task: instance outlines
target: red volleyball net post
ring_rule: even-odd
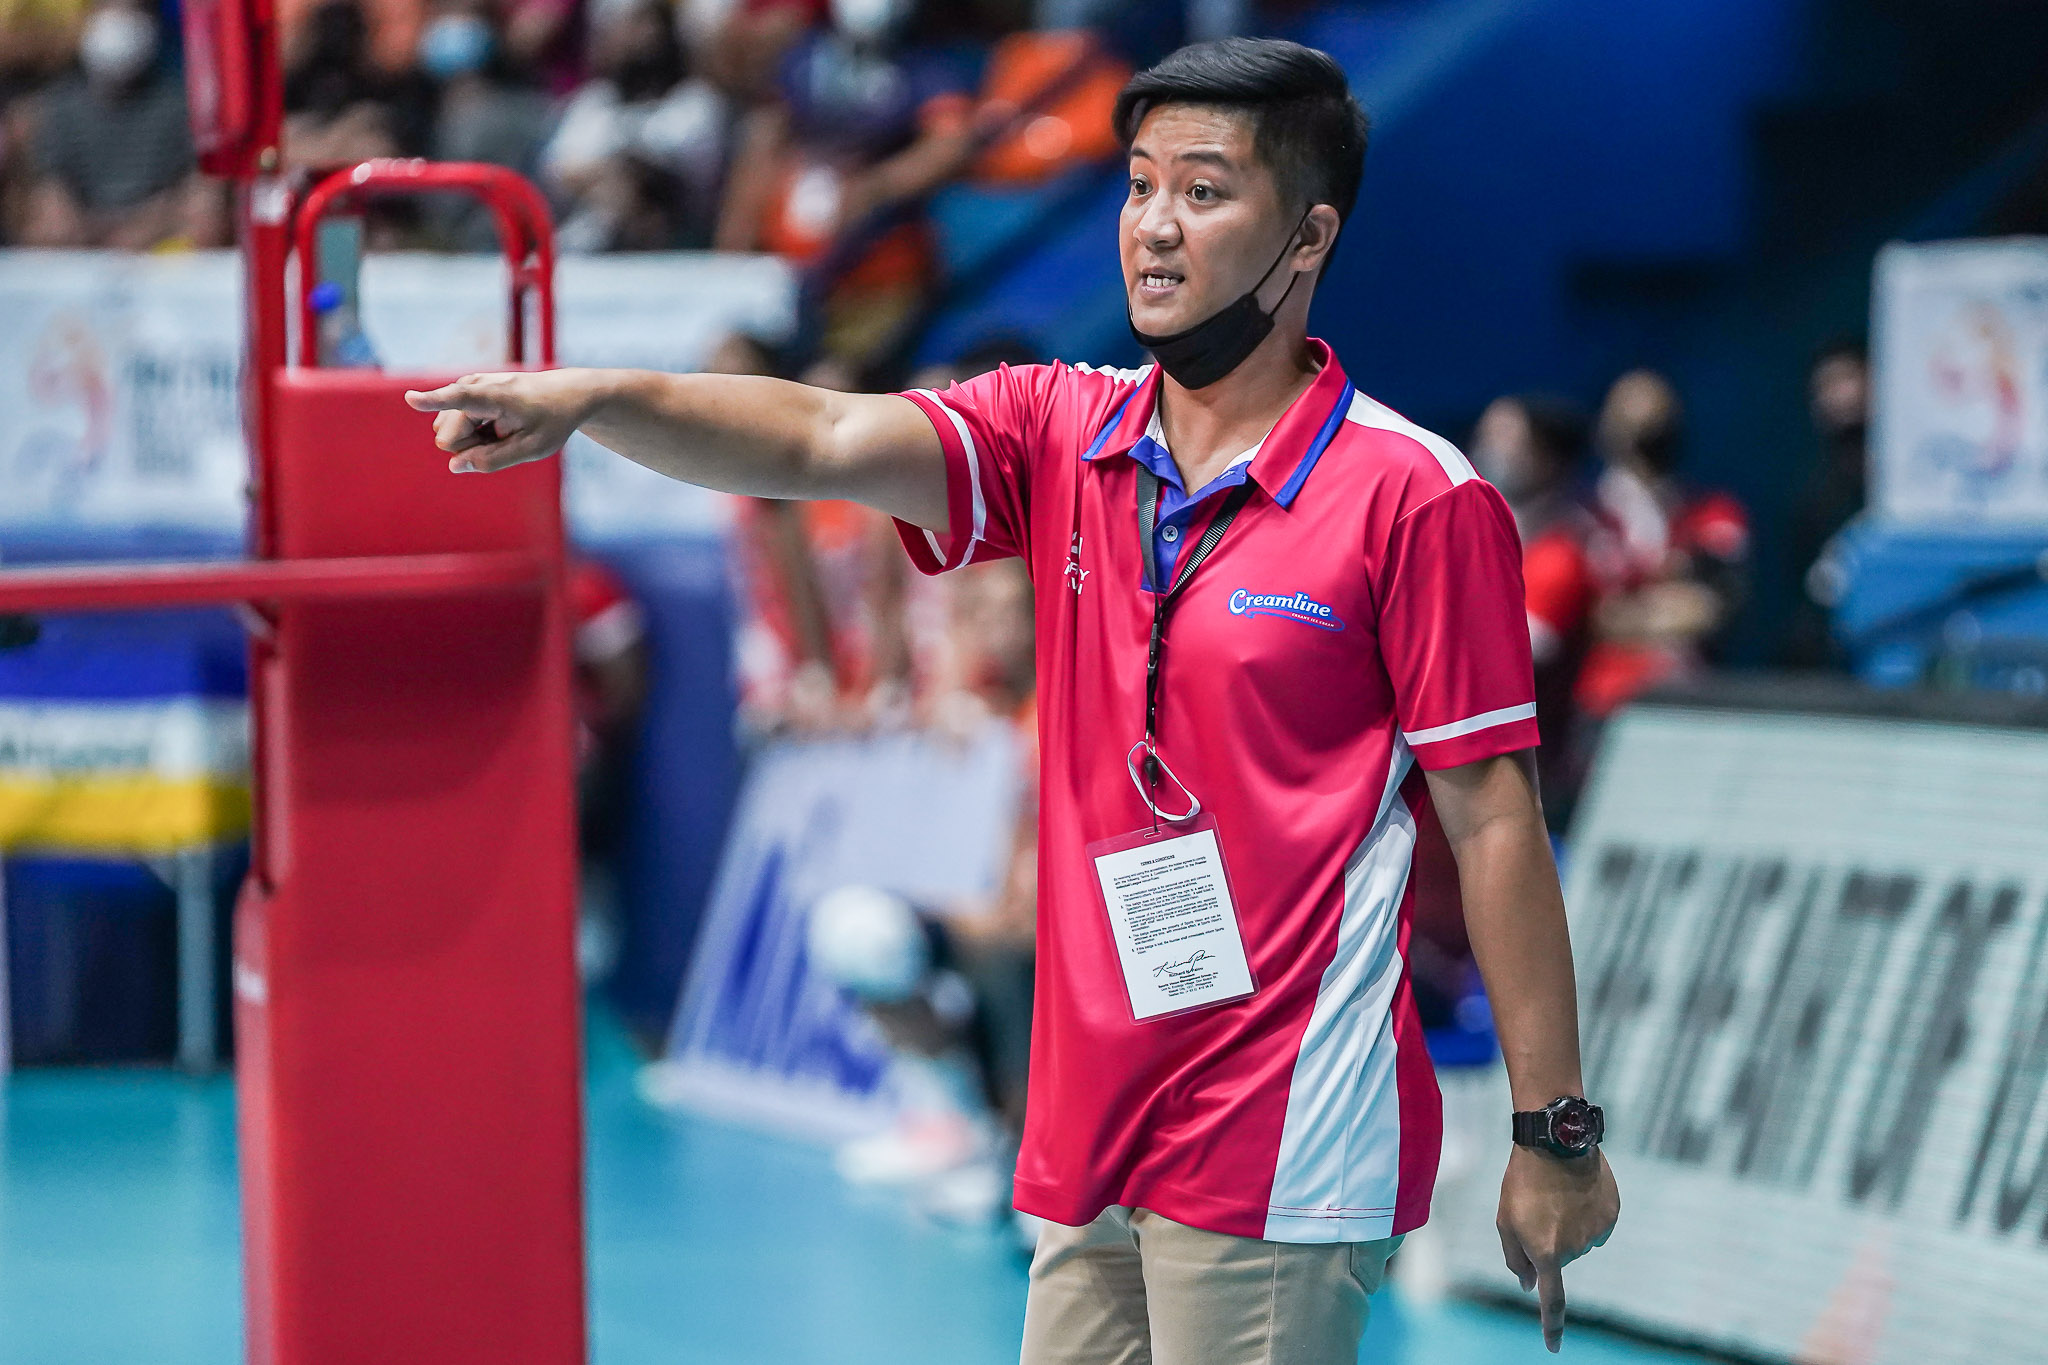
[[[279,164],[276,47],[268,0],[186,0],[197,140],[207,169],[236,180],[248,287],[246,421],[252,458],[252,558],[239,561],[0,571],[0,612],[238,602],[251,629],[257,844],[237,911],[234,960],[249,1360],[255,1365],[358,1365],[372,1361],[565,1365],[584,1360],[578,999],[574,965],[572,726],[558,461],[540,462],[485,479],[455,477],[401,394],[448,378],[320,367],[316,326],[303,323],[300,364],[288,364],[287,259],[298,243],[300,316],[320,272],[314,249],[320,218],[376,195],[456,190],[482,200],[498,224],[511,267],[511,360],[553,362],[552,242],[545,204],[529,184],[502,168],[380,161],[338,172],[300,196]]]

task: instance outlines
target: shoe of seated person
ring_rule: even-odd
[[[835,1154],[835,1165],[843,1179],[855,1185],[872,1186],[911,1185],[974,1162],[985,1150],[986,1141],[978,1125],[961,1113],[942,1111],[926,1111],[909,1114],[889,1130],[843,1144]]]
[[[955,1226],[988,1227],[1011,1211],[1014,1163],[1007,1165],[983,1157],[944,1172],[923,1182],[917,1191],[917,1206],[927,1215],[940,1222]]]

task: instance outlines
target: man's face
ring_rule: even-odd
[[[1129,193],[1120,218],[1120,254],[1132,322],[1144,333],[1172,334],[1204,321],[1258,283],[1287,242],[1296,217],[1284,207],[1274,176],[1255,156],[1252,123],[1246,115],[1207,106],[1172,104],[1151,111],[1138,127],[1129,158]],[[1292,274],[1284,261],[1261,290],[1261,308],[1273,307]]]

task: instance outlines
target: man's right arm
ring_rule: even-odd
[[[625,457],[678,480],[729,493],[781,499],[845,499],[936,531],[948,529],[947,469],[942,446],[928,419],[910,400],[896,396],[845,394],[764,377],[564,368],[540,373],[472,374],[440,389],[406,394],[415,409],[435,413],[434,434],[455,472],[492,472],[556,453],[576,429]]]

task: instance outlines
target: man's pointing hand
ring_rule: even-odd
[[[1563,1266],[1605,1243],[1618,1220],[1620,1200],[1612,1174],[1598,1148],[1585,1156],[1563,1161],[1522,1147],[1514,1148],[1504,1180],[1497,1223],[1506,1263],[1525,1290],[1536,1290],[1546,1348],[1553,1352],[1560,1350],[1566,1315]]]
[[[556,454],[586,416],[588,386],[581,382],[579,370],[559,370],[533,373],[470,374],[437,390],[406,392],[406,401],[418,411],[435,413],[434,430],[436,445],[451,455],[451,472],[493,472]]]

